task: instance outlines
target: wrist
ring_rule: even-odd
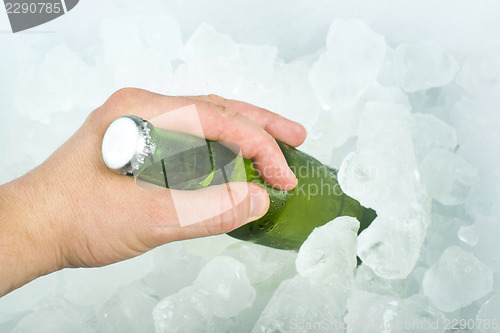
[[[40,276],[48,274],[61,268],[60,252],[58,250],[58,234],[50,213],[49,200],[42,200],[44,191],[44,184],[38,182],[32,171],[26,175],[0,187],[0,209],[2,213],[0,217],[0,267],[0,296],[5,294],[23,285]]]

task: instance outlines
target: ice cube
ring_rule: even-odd
[[[403,279],[391,279],[391,280],[382,278],[376,275],[373,270],[363,263],[358,266],[355,272],[355,289],[362,290],[382,295],[388,295],[400,297],[406,295],[407,284],[407,280]]]
[[[473,132],[460,142],[460,146],[456,153],[462,157],[477,168],[477,170],[489,178],[493,175],[499,176],[497,172],[500,165],[500,155],[498,155],[490,152],[495,151],[500,144],[500,134],[499,127],[492,129],[490,128],[480,127],[471,131]],[[491,122],[500,124],[495,117],[488,118],[484,117],[484,122]]]
[[[55,297],[38,303],[33,309],[31,313],[23,317],[12,331],[16,333],[53,333],[76,332],[87,332],[82,322],[83,312],[79,309],[78,309],[71,304],[59,298]]]
[[[493,284],[493,273],[490,267],[483,264],[473,255],[456,246],[451,246],[444,251],[438,262],[433,265],[425,274],[423,281],[423,292],[434,304],[439,309],[446,312],[451,312],[470,304],[486,295],[491,291]]]
[[[46,275],[36,279],[25,285],[0,298],[0,313],[9,314],[23,312],[30,309],[38,302],[45,298],[56,290],[60,284],[61,273],[54,273],[52,274]],[[0,322],[2,322],[1,318]]]
[[[226,327],[234,325],[233,321],[226,319],[237,315],[243,310],[251,306],[255,297],[255,291],[246,274],[245,266],[232,257],[226,256],[218,256],[205,265],[192,285],[182,289],[177,293],[169,296],[156,305],[153,311],[153,315],[157,332],[181,332],[190,331],[217,332],[221,325]]]
[[[379,197],[383,202],[390,193],[386,191],[384,186],[386,179],[391,177],[391,173],[394,174],[395,170],[381,154],[374,150],[365,149],[349,153],[343,160],[339,170],[338,177],[339,183],[343,192],[359,201],[365,207],[375,208],[379,206]]]
[[[423,181],[426,185],[430,195],[439,202],[445,205],[456,205],[464,203],[471,188],[478,180],[478,175],[476,169],[459,156],[442,148],[437,148],[432,150],[428,153],[420,164],[419,168]]]
[[[444,332],[442,325],[444,315],[427,302],[425,298],[420,295],[415,295],[405,299],[384,295],[380,295],[363,291],[355,290],[347,303],[348,312],[344,318],[344,323],[347,328],[346,332],[351,333],[392,332],[396,333],[426,331]],[[434,326],[436,322],[438,325]]]
[[[421,331],[444,332],[445,330],[442,324],[446,316],[433,306],[425,296],[416,294],[402,300],[401,305],[401,311],[397,317],[393,321],[394,333],[415,332]]]
[[[173,76],[171,64],[162,57],[161,56],[146,55],[135,58],[127,57],[119,60],[114,68],[114,84],[116,88],[129,87],[138,87],[147,90],[160,93],[166,93],[168,90]]]
[[[192,255],[208,259],[212,259],[219,255],[229,247],[237,243],[242,242],[226,234],[200,238],[187,240],[183,242],[183,246],[188,253]]]
[[[393,70],[395,78],[401,88],[407,92],[413,92],[446,85],[451,83],[459,69],[459,65],[440,45],[433,41],[422,41],[424,42],[406,43],[400,45],[395,49],[393,63]]]
[[[274,78],[274,70],[277,59],[277,50],[276,46],[260,45],[238,44],[226,34],[218,33],[213,26],[203,23],[194,32],[179,53],[181,59],[187,64],[183,67],[178,67],[173,80],[180,82],[181,86],[173,85],[173,90],[176,94],[197,91],[201,94],[206,94],[208,90],[226,97],[247,101],[269,109],[277,109],[281,104],[281,86]]]
[[[324,110],[320,114],[318,119],[310,131],[304,144],[301,149],[311,154],[323,162],[328,164],[331,154],[331,150],[330,146],[337,147],[344,145],[349,139],[363,132],[364,129],[361,123],[366,120],[364,115],[369,114],[370,121],[394,117],[398,119],[404,118],[410,112],[408,100],[406,96],[399,88],[389,87],[384,87],[375,83],[366,89],[363,93],[355,106],[351,108],[343,110]],[[405,114],[400,117],[393,115],[392,109],[399,108]],[[328,142],[329,146],[327,148],[322,142]],[[373,106],[379,105],[378,109]],[[377,118],[383,115],[386,117]]]
[[[148,274],[152,268],[152,253],[148,253],[138,257],[118,263],[103,267],[97,268],[89,268],[67,269],[63,270],[63,277],[66,282],[65,284],[66,290],[64,297],[75,304],[83,306],[102,306],[119,287],[129,284],[142,278]]]
[[[321,109],[317,102],[313,91],[309,81],[304,79],[308,74],[310,67],[310,63],[309,59],[299,59],[284,66],[278,74],[283,86],[283,103],[279,110],[272,110],[278,112],[290,119],[300,123],[312,134],[312,128],[318,119]]]
[[[385,55],[384,60],[378,75],[377,80],[381,85],[390,87],[399,86],[394,76],[395,74],[393,70],[394,62],[394,49],[388,46],[387,46]]]
[[[348,301],[347,306],[348,311],[344,319],[347,329],[346,331],[350,333],[367,332],[380,332],[392,327],[393,321],[399,315],[401,306],[400,301],[396,298],[388,296],[383,296],[363,291],[355,290]]]
[[[461,227],[465,226],[467,222],[460,218],[447,216],[437,213],[433,213],[431,216],[431,223],[428,229],[426,238],[422,249],[421,260],[426,263],[427,267],[433,265],[439,258],[445,249],[451,245],[461,246],[461,242],[457,236]]]
[[[433,115],[438,118],[447,123],[452,124],[452,120],[453,106],[457,103],[461,103],[464,101],[463,96],[464,91],[461,87],[454,83],[449,83],[451,84],[441,87],[437,87],[412,93],[408,95],[413,112]]]
[[[474,218],[479,218],[487,216],[494,216],[500,214],[500,205],[496,204],[500,201],[500,175],[488,174],[482,173],[479,181],[473,185],[466,199],[465,208],[469,215]]]
[[[408,111],[405,107],[393,104],[389,105],[377,102],[367,104],[360,126],[360,132],[357,144],[358,152],[353,152],[353,156],[348,155],[341,165],[339,172],[339,179],[340,185],[344,190],[344,183],[354,185],[359,184],[361,189],[369,200],[366,204],[360,201],[363,205],[379,210],[397,212],[403,210],[414,201],[418,201],[421,193],[419,176],[416,170],[416,160],[411,136],[405,117]],[[365,185],[375,185],[371,191],[363,189]],[[351,168],[349,164],[357,165],[357,168]],[[362,172],[359,179],[358,171]],[[350,195],[359,200],[363,199]]]
[[[490,42],[474,50],[473,51],[463,66],[456,80],[466,91],[477,98],[484,100],[498,100],[498,92],[500,89],[500,43],[496,42]]]
[[[396,120],[402,121],[408,118],[410,111],[409,107],[404,105],[383,101],[369,101],[365,105],[359,118],[358,132],[362,138],[367,136],[376,126],[377,122],[381,121]]]
[[[53,310],[43,311],[31,314],[23,318],[19,323],[12,331],[12,333],[48,333],[81,332],[85,332],[83,325],[72,318],[68,318],[63,309],[55,309]]]
[[[154,332],[154,323],[152,319],[152,312],[158,301],[137,289],[131,286],[119,288],[103,306],[97,312],[96,317],[98,332],[114,332],[118,331],[123,332]]]
[[[495,120],[496,114],[496,108],[485,103],[471,98],[463,98],[454,104],[449,113],[450,122],[456,129],[458,137],[463,144],[468,141],[475,142],[482,142],[486,144],[490,142],[490,137],[496,130],[496,124]],[[471,157],[478,157],[478,154],[487,153],[487,150],[481,150],[475,154],[471,154]]]
[[[407,95],[398,87],[389,87],[383,86],[377,83],[373,83],[363,94],[361,98],[359,106],[364,108],[365,105],[369,102],[382,102],[400,105],[409,109],[410,109],[410,102]]]
[[[178,57],[178,52],[182,45],[182,39],[179,24],[174,20],[165,15],[159,16],[149,15],[147,16],[139,15],[133,16],[124,16],[107,18],[102,23],[100,27],[100,35],[104,48],[104,59],[108,64],[115,65],[124,59],[136,59],[140,61],[143,56],[150,55],[155,57],[159,56],[167,62]]]
[[[295,275],[295,265],[296,253],[293,251],[284,251],[250,243],[243,243],[241,244],[235,244],[238,246],[233,246],[224,252],[224,255],[230,255],[245,265],[246,270],[249,280],[254,284],[266,281],[280,274],[287,274],[292,271]]]
[[[365,129],[360,135],[358,141],[358,150],[348,154],[341,164],[338,175],[339,183],[343,191],[360,202],[363,206],[372,208],[381,213],[393,214],[401,211],[405,211],[408,206],[417,201],[425,200],[425,198],[420,198],[421,192],[411,138],[406,124],[402,120],[388,119],[381,119]]]
[[[272,78],[272,77],[275,72],[275,67],[277,63],[278,50],[275,46],[269,45],[238,44],[238,63],[244,71],[254,79],[255,83],[264,81]]]
[[[342,283],[351,278],[357,263],[357,232],[359,228],[359,220],[348,216],[341,216],[324,225],[314,229],[300,248],[296,261],[296,268],[298,273],[312,282],[318,284]]]
[[[198,294],[194,287],[190,286],[180,290],[179,292],[169,296],[157,304],[153,310],[153,315],[156,333],[185,332],[215,332],[215,325],[212,318],[211,312],[208,306],[204,301],[203,295]]]
[[[425,211],[419,210],[409,211],[404,215],[394,215],[390,216],[378,215],[377,217],[368,228],[362,231],[358,238],[358,255],[365,265],[369,266],[378,276],[388,279],[400,279],[405,278],[410,274],[418,259],[425,235],[428,217]]]
[[[479,332],[483,333],[490,332],[488,333],[500,332],[500,326],[497,324],[500,320],[500,294],[495,294],[488,299],[481,307],[478,313],[476,319],[476,323],[482,323],[478,325]]]
[[[206,295],[207,303],[215,316],[226,318],[232,317],[236,315],[246,308],[251,306],[255,297],[255,290],[248,279],[245,266],[235,259],[228,256],[221,256],[215,258],[205,265],[194,282],[193,287],[201,293]]]
[[[182,45],[180,29],[178,23],[166,16],[145,16],[137,15],[133,17],[110,18],[101,23],[100,34],[103,41],[105,61],[114,69],[114,83],[116,88],[127,87],[137,87],[157,92],[165,93],[168,89],[172,80],[172,69],[170,60],[177,58],[177,54]]]
[[[365,90],[375,81],[384,59],[386,47],[384,37],[377,34],[361,20],[351,20],[336,20],[330,27],[327,38],[327,49],[313,65],[309,74],[310,83],[317,95],[322,107],[328,110],[344,110],[354,107]]]
[[[129,87],[136,87],[162,93],[166,93],[170,86],[173,74],[170,60],[178,58],[177,54],[182,45],[182,39],[179,25],[172,19],[166,16],[148,16],[136,15],[132,17],[123,16],[104,20],[100,28],[100,34],[104,47],[104,58],[107,64],[113,68],[114,74],[114,84],[116,88]]]
[[[320,331],[343,332],[341,317],[345,310],[345,303],[346,295],[345,290],[331,286],[328,288],[318,285],[313,285],[306,279],[299,275],[293,278],[283,281],[278,288],[257,321],[252,331],[255,333],[272,333],[278,331],[283,333],[300,332]]]
[[[478,241],[474,248],[474,255],[485,264],[490,266],[496,273],[500,273],[500,244],[498,241],[500,233],[500,226],[497,216],[490,216],[486,217],[480,217],[475,220],[474,226],[476,227],[478,235]]]
[[[152,291],[155,296],[161,299],[175,293],[181,289],[192,284],[206,260],[197,256],[193,255],[186,250],[186,243],[169,243],[152,251],[153,257],[153,268],[149,274],[144,277],[143,281]],[[174,274],[171,272],[177,272]]]
[[[30,64],[23,68],[18,78],[15,100],[15,105],[21,115],[25,115],[32,119],[48,123],[51,114],[56,111],[69,112],[75,108],[86,108],[88,112],[100,106],[112,92],[111,86],[107,85],[109,81],[105,75],[104,69],[91,66],[80,58],[65,45],[61,44],[55,47],[46,54],[42,63],[37,65]]]
[[[420,161],[425,157],[428,152],[434,148],[442,148],[453,152],[458,144],[456,130],[452,127],[433,115],[418,113],[412,113],[408,120],[408,125],[413,139],[416,157]]]
[[[363,126],[363,132],[359,134],[358,143],[358,149],[371,148],[377,150],[388,155],[392,155],[395,160],[406,166],[406,169],[411,168],[415,168],[416,163],[414,153],[413,143],[408,125],[403,116],[406,109],[398,105],[389,106],[379,103],[371,103],[367,106],[375,109],[384,108],[387,110],[379,113],[381,118],[374,121],[371,126]]]
[[[468,245],[472,246],[476,245],[479,239],[478,231],[476,226],[475,225],[472,225],[468,226],[463,226],[459,228],[458,235],[459,239]]]
[[[214,27],[208,24],[204,23],[198,27],[184,45],[179,54],[181,59],[188,63],[197,62],[217,62],[220,57],[225,57],[231,59],[237,58],[238,54],[238,46],[228,35],[217,33]]]
[[[328,164],[331,157],[333,148],[342,140],[343,132],[341,123],[335,122],[330,111],[323,110],[319,113],[318,118],[307,135],[306,140],[300,149],[311,155],[324,164]],[[328,142],[333,144],[324,145],[323,142]]]

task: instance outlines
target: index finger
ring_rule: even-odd
[[[204,95],[200,96],[195,96],[192,98],[203,100],[227,107],[231,108],[242,114],[256,123],[272,136],[279,140],[288,144],[294,147],[301,145],[304,141],[307,134],[305,128],[300,124],[279,115],[268,110],[242,101],[227,99],[217,95]]]
[[[230,142],[239,146],[243,157],[253,160],[263,179],[272,186],[278,189],[290,190],[296,186],[297,180],[287,163],[278,145],[272,136],[256,123],[230,108],[200,100],[195,100],[184,97],[174,97],[161,95],[138,89],[129,89],[128,93],[134,96],[125,96],[127,103],[116,102],[122,106],[117,110],[112,112],[118,117],[124,115],[133,114],[148,120],[156,117],[155,126],[200,135],[192,132],[196,122],[201,124],[204,138],[216,141]],[[196,108],[196,116],[187,116],[179,112],[168,112],[194,104]]]

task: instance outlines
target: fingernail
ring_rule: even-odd
[[[250,198],[250,220],[253,220],[262,216],[265,214],[268,208],[267,192],[264,191],[259,189],[254,189],[251,191]]]
[[[295,188],[298,184],[298,183],[297,179],[294,183],[290,183],[284,186],[283,191],[290,191]]]

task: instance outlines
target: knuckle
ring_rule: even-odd
[[[92,128],[96,128],[103,124],[104,123],[110,123],[115,117],[116,119],[114,111],[113,113],[113,108],[108,107],[105,105],[103,105],[90,113],[87,117],[84,123]]]
[[[131,88],[121,88],[112,94],[106,101],[102,106],[91,112],[87,118],[89,122],[106,120],[113,119],[119,116],[124,114],[124,111],[129,110],[134,104],[134,102],[138,96],[142,91],[141,89]]]
[[[135,88],[121,88],[112,94],[108,99],[104,105],[107,106],[112,110],[117,110],[126,108],[132,105],[137,98],[143,91],[143,90]]]
[[[234,229],[234,228],[238,223],[240,218],[240,214],[238,213],[237,209],[230,209],[221,213],[218,217],[217,222],[212,228],[214,230],[210,230],[212,235],[226,233]]]
[[[231,120],[231,119],[236,117],[239,115],[238,112],[233,109],[227,107],[222,105],[209,104],[209,108],[216,113],[221,117],[227,120]]]
[[[218,95],[214,94],[210,94],[205,96],[205,98],[210,102],[218,105],[222,105],[226,103],[227,100],[224,98]]]
[[[255,140],[257,144],[256,145],[258,148],[256,155],[261,158],[269,156],[274,156],[272,155],[278,153],[282,154],[275,140],[270,135],[266,134],[267,135],[263,135]]]
[[[85,122],[89,124],[91,124],[98,123],[101,119],[104,113],[105,112],[103,107],[102,106],[100,107],[89,113],[89,114],[87,117]]]
[[[223,227],[223,232],[228,232],[232,230],[238,225],[239,225],[242,218],[242,215],[240,211],[239,207],[235,207],[222,214],[225,218],[221,224],[222,229]]]
[[[241,214],[240,205],[235,206],[232,204],[228,206],[228,199],[227,194],[219,196],[218,200],[220,209],[219,210],[220,213],[217,216],[206,223],[206,226],[208,234],[213,235],[221,234],[226,233],[232,230],[237,226],[241,224],[240,221],[243,217],[243,214]]]
[[[141,89],[125,87],[127,88],[122,88],[113,93],[108,100],[126,100],[131,98],[135,96],[138,92],[142,91],[140,90]]]

